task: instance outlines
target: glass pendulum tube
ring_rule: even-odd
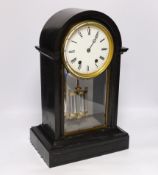
[[[87,97],[86,99],[87,93],[87,88],[83,89],[81,89],[78,95],[80,98],[79,97],[80,102],[78,103],[80,103],[79,108],[80,106],[80,109],[78,117],[79,118],[85,117],[88,111],[87,110],[87,99],[86,101]]]
[[[88,89],[87,88],[83,89],[79,86],[79,82],[77,79],[77,87],[75,88],[76,90],[76,95],[77,93],[76,98],[77,96],[76,101],[77,99],[76,103],[77,107],[76,105],[77,113],[77,119],[79,119],[86,116],[87,112],[87,104],[86,100],[87,92]]]
[[[77,113],[76,106],[76,93],[74,91],[70,90],[69,91],[69,98],[68,96],[69,100],[69,119],[73,119],[76,118]]]
[[[69,89],[66,93],[65,102],[65,118],[70,120],[74,119],[78,119],[82,118],[86,116],[88,112],[87,95],[87,93],[88,89],[86,88],[82,89],[79,85],[79,80],[77,80],[77,85],[75,89],[73,90]]]

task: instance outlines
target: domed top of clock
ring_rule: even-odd
[[[58,12],[49,19],[46,23],[42,30],[40,38],[40,48],[41,52],[46,53],[52,60],[57,61],[63,63],[67,70],[75,76],[81,78],[92,78],[97,76],[106,70],[109,65],[116,54],[120,53],[122,45],[120,33],[116,25],[111,18],[106,15],[102,13],[97,11],[76,9],[65,9]]]

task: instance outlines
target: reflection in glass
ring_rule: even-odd
[[[103,73],[99,76],[95,78],[91,79],[78,79],[71,74],[69,73],[65,70],[65,91],[64,108],[65,106],[64,113],[65,120],[64,125],[64,132],[66,133],[79,131],[87,129],[91,129],[96,127],[105,126],[105,105],[106,81],[106,72]]]

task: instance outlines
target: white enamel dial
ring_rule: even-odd
[[[97,22],[91,21],[85,21],[83,22],[78,24],[71,29],[66,36],[63,49],[64,49],[64,61],[67,68],[69,72],[73,73],[76,76],[82,78],[90,78],[95,77],[104,71],[107,67],[111,61],[113,53],[113,41],[112,37],[110,33],[106,28],[106,27],[101,24]]]

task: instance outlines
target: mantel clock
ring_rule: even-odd
[[[129,138],[128,134],[117,126],[118,93],[119,89],[120,61],[120,55],[129,49],[122,47],[121,36],[118,28],[112,19],[106,15],[98,11],[75,9],[66,9],[55,13],[46,23],[42,30],[40,37],[40,42],[37,48],[40,53],[41,82],[42,110],[42,124],[31,128],[30,133],[30,139],[32,144],[36,149],[49,167],[52,167],[105,154],[127,149],[129,144]]]

